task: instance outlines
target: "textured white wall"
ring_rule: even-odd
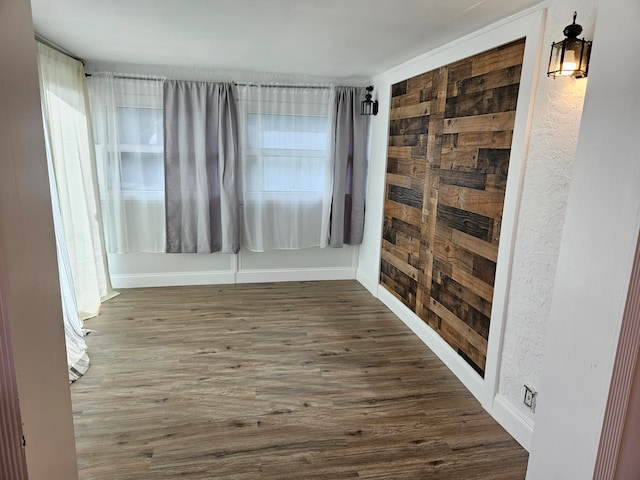
[[[640,224],[640,157],[636,141],[640,130],[640,96],[637,91],[637,82],[640,72],[637,50],[640,37],[637,21],[640,17],[640,3],[636,0],[599,0],[597,24],[595,29],[591,72],[587,89],[558,262],[544,356],[540,396],[527,478],[533,480],[592,479],[593,473],[628,289]],[[597,479],[614,478],[607,475],[596,475]],[[638,479],[637,473],[631,477],[615,477]]]
[[[524,382],[539,386],[546,334],[569,187],[571,180],[584,99],[588,79],[558,78],[546,78],[550,44],[563,38],[562,32],[565,26],[571,23],[574,10],[578,13],[577,21],[584,29],[582,36],[590,41],[593,37],[597,3],[593,0],[552,0],[548,5],[539,77],[537,86],[521,200],[514,253],[500,372],[499,393],[505,401],[533,422],[534,413],[523,404]]]

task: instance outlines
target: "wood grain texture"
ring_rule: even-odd
[[[441,335],[480,375],[484,375],[499,238],[524,47],[523,39],[392,85],[384,223],[383,230],[381,283]]]
[[[393,479],[426,478],[436,480],[523,479],[528,455],[482,408],[459,381],[408,328],[355,281],[338,281],[248,285],[183,287],[127,290],[103,305],[100,316],[86,323],[94,332],[87,337],[93,366],[72,388],[80,480],[259,479],[295,480],[308,479]]]

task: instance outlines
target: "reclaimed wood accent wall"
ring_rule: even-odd
[[[393,294],[430,326],[480,374],[484,377],[497,256],[510,152],[525,41],[522,39],[392,85],[380,282]]]

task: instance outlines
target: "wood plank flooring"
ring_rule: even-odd
[[[334,281],[245,285],[132,289],[105,303],[100,316],[84,324],[95,331],[87,337],[92,365],[87,374],[71,387],[80,480],[235,479],[465,479],[523,479],[528,455],[481,407],[456,378],[406,326],[355,281]]]

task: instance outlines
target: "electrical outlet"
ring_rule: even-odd
[[[535,389],[531,386],[527,384],[524,385],[525,390],[523,403],[528,407],[532,409],[533,410],[535,410],[535,397],[537,393]]]

